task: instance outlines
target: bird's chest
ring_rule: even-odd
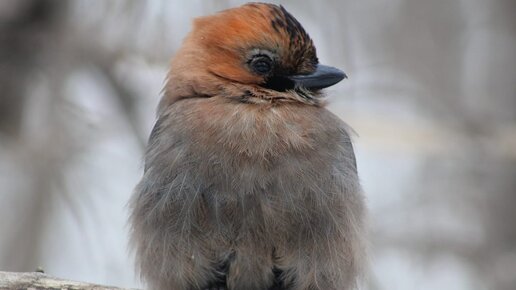
[[[286,230],[304,227],[299,222],[299,217],[305,217],[301,220],[310,220],[324,212],[315,207],[314,200],[327,193],[313,191],[319,182],[330,184],[330,180],[325,180],[330,174],[326,167],[318,167],[318,162],[313,162],[314,154],[304,154],[294,151],[285,151],[281,154],[269,153],[265,147],[260,155],[253,155],[253,150],[236,156],[230,156],[225,153],[211,154],[206,156],[206,161],[202,166],[202,179],[207,186],[201,201],[206,209],[206,220],[214,232],[220,233],[232,240],[244,237],[259,235],[260,237],[283,236]]]
[[[180,134],[185,141],[184,160],[189,163],[190,175],[200,187],[201,196],[200,203],[200,212],[204,212],[203,219],[215,231],[223,232],[230,235],[244,232],[248,229],[256,229],[270,230],[274,228],[292,227],[283,223],[296,220],[288,217],[306,213],[306,208],[310,203],[308,190],[313,187],[313,182],[325,182],[317,179],[327,170],[321,166],[320,151],[322,139],[317,128],[321,125],[317,117],[320,112],[315,108],[305,106],[263,107],[243,104],[239,105],[230,105],[210,100],[193,102],[189,108],[189,112],[182,112],[175,125],[184,129]]]
[[[218,100],[210,100],[196,104],[182,121],[188,133],[188,137],[198,150],[205,151],[206,157],[219,156],[222,162],[231,161],[237,166],[253,166],[264,162],[271,161],[280,156],[291,153],[298,152],[309,154],[317,145],[317,128],[320,124],[315,120],[320,112],[316,108],[308,106],[262,106],[250,104],[230,104],[215,102]]]

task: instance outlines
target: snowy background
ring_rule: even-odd
[[[342,68],[350,78],[328,90],[329,108],[354,128],[357,134],[354,138],[360,174],[370,210],[371,272],[364,289],[407,290],[422,289],[467,290],[472,289],[515,290],[516,283],[516,2],[512,0],[458,0],[294,1],[279,1],[302,23],[315,42],[321,62]],[[169,61],[189,29],[192,18],[238,5],[244,1],[149,1],[83,0],[69,1],[47,0],[1,0],[0,5],[0,271],[31,271],[40,266],[52,276],[127,287],[140,287],[127,247],[127,201],[142,172],[142,152],[153,121]]]

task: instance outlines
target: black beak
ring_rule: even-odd
[[[296,87],[303,87],[312,90],[322,89],[333,85],[339,82],[345,78],[347,78],[346,74],[342,71],[336,68],[329,66],[318,64],[316,70],[316,71],[310,74],[302,75],[298,75],[288,76],[287,78],[294,82]]]

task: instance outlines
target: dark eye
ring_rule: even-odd
[[[250,66],[254,72],[255,72],[261,75],[265,75],[269,73],[272,70],[273,66],[272,60],[267,56],[265,55],[260,55],[253,57],[250,62]]]

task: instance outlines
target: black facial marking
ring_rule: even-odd
[[[295,83],[291,80],[285,77],[279,76],[271,76],[266,82],[263,86],[263,87],[277,91],[283,92],[289,90],[291,90],[295,88]]]
[[[281,5],[267,4],[252,4],[251,7],[255,7],[261,10],[256,12],[264,16],[266,20],[270,25],[270,31],[277,34],[272,39],[277,40],[263,46],[258,45],[252,49],[250,54],[247,55],[247,66],[250,71],[257,75],[263,77],[263,82],[259,83],[262,87],[283,92],[290,90],[300,90],[289,76],[307,74],[313,73],[317,67],[318,61],[315,48],[312,40],[299,22]],[[263,60],[261,55],[264,54]]]

